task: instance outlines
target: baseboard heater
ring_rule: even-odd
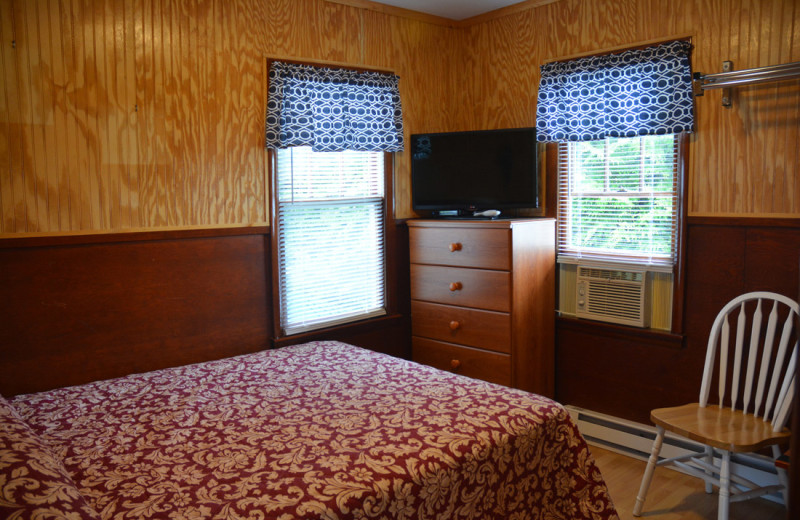
[[[589,444],[645,461],[649,458],[656,432],[655,427],[568,405],[567,409],[582,435]],[[779,484],[773,460],[765,456],[746,454],[732,454],[731,458],[732,468],[742,473],[748,479],[760,485]],[[660,455],[661,458],[669,458],[691,453],[703,453],[703,445],[680,437],[673,436],[668,432],[665,437]],[[783,505],[783,498],[779,493],[763,497]],[[657,468],[656,472],[666,469],[680,470],[671,466]],[[703,482],[697,478],[699,488],[703,488]]]

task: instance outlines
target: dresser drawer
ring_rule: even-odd
[[[508,229],[490,228],[486,229],[474,228],[427,228],[411,227],[409,231],[410,247],[410,262],[414,263],[483,268],[499,270],[511,270],[510,242],[510,233]]]
[[[494,271],[451,267],[411,264],[411,298],[413,299],[445,304],[478,308],[490,310],[508,312],[510,308],[510,273],[505,271]]]
[[[488,311],[424,302],[413,300],[411,304],[412,320],[412,335],[454,343],[471,346],[504,353],[510,353],[510,315],[506,313]]]
[[[422,338],[412,337],[412,359],[416,362],[428,365],[462,375],[507,386],[511,386],[510,356],[502,354]]]

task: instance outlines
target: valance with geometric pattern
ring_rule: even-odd
[[[266,129],[266,148],[276,149],[297,146],[311,146],[313,151],[341,151],[345,150],[394,152],[403,150],[403,128],[398,76],[391,74],[319,67],[278,61],[270,63]]]
[[[689,53],[692,45],[686,41],[673,41],[649,48],[630,50],[615,54],[588,57],[542,65],[537,108],[537,140],[542,142],[599,140],[608,137],[631,137],[643,135],[668,134],[691,131],[693,127],[693,102]]]

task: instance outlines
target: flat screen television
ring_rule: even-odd
[[[510,129],[441,133],[415,134],[411,136],[412,204],[414,210],[432,210],[435,215],[469,215],[487,210],[502,210],[539,207],[539,194],[537,145],[535,128]]]

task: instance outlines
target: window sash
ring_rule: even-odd
[[[679,134],[665,136],[645,136],[629,138],[608,138],[597,141],[560,143],[558,150],[559,180],[558,227],[558,262],[575,262],[582,259],[650,265],[654,270],[671,270],[677,258],[679,196]]]
[[[278,277],[280,300],[280,324],[284,334],[289,335],[386,314],[385,239],[384,152],[345,152],[313,153],[307,146],[276,151],[276,220]]]

